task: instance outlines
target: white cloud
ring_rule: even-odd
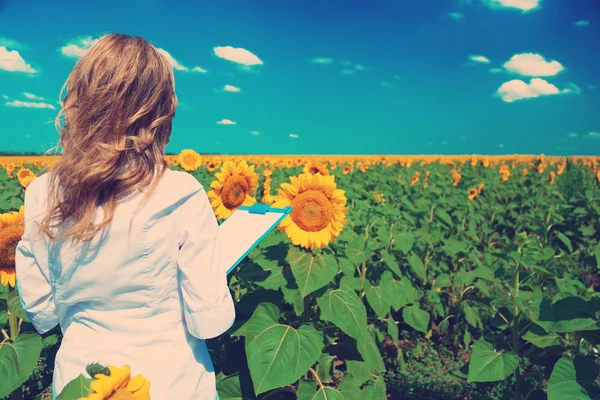
[[[247,66],[256,65],[262,65],[263,63],[258,57],[249,51],[245,49],[241,48],[236,48],[229,46],[223,47],[214,47],[215,55],[226,60]]]
[[[506,147],[505,146],[505,144],[501,144],[503,143],[499,144],[498,143],[497,147],[502,148]]]
[[[333,60],[332,58],[324,57],[316,57],[312,59],[311,58],[311,63],[316,64],[330,64],[334,61]]]
[[[447,141],[442,141],[441,144],[445,146],[449,144],[448,143]]]
[[[343,61],[342,60],[342,64],[345,66],[349,66],[353,63],[351,61],[347,60]]]
[[[589,132],[586,136],[586,138],[595,139],[600,139],[600,132]]]
[[[343,69],[342,72],[343,75],[351,75],[355,74],[355,70],[351,69]]]
[[[3,99],[7,99],[10,98],[6,95],[2,95]]]
[[[240,92],[241,89],[237,87],[230,85],[226,84],[223,89],[223,91],[232,92]]]
[[[572,138],[576,138],[578,137],[578,133],[569,133],[567,136],[567,137]]]
[[[456,21],[461,21],[464,19],[464,15],[460,13],[456,12],[452,12],[447,15],[452,19]]]
[[[393,85],[389,82],[384,82],[386,81],[382,82],[381,81],[380,85],[386,87],[393,87]]]
[[[5,70],[11,72],[19,72],[36,73],[37,71],[31,67],[31,65],[25,62],[25,61],[22,57],[17,50],[9,50],[4,46],[0,46],[0,70]]]
[[[226,125],[234,125],[237,123],[228,119],[222,119],[222,120],[217,122],[217,124]]]
[[[540,6],[541,0],[481,0],[484,4],[491,8],[513,8],[522,10],[523,12],[527,12],[535,9]]]
[[[574,23],[575,26],[581,27],[585,27],[591,24],[590,23],[590,22],[586,20],[579,20]]]
[[[289,137],[292,138],[297,138],[300,137],[296,134],[289,134]]]
[[[504,68],[509,71],[525,76],[554,76],[564,70],[564,66],[557,61],[554,60],[550,61],[546,61],[544,57],[539,54],[529,53],[523,53],[514,55],[513,55],[511,59],[504,64]]]
[[[256,131],[251,131],[250,133],[253,135],[257,136],[260,135],[260,132]]]
[[[559,90],[557,87],[543,79],[539,78],[532,78],[529,84],[521,80],[513,80],[503,83],[496,93],[506,102],[512,102],[518,100],[543,96],[573,93],[573,91],[569,89]]]
[[[24,50],[28,47],[21,44],[15,40],[8,38],[4,37],[0,37],[0,46],[2,46],[8,48],[15,49],[20,50],[18,49]]]
[[[11,107],[26,108],[37,108],[42,109],[44,108],[53,109],[54,111],[55,107],[53,105],[45,103],[27,102],[18,100],[14,100],[14,101],[4,103],[6,104],[6,105]]]
[[[487,57],[480,55],[470,55],[469,58],[471,61],[479,63],[490,63],[490,61]]]
[[[83,57],[92,46],[96,43],[98,39],[93,39],[90,37],[84,38],[76,39],[72,41],[66,45],[60,48],[62,54],[68,57],[75,58],[79,58]]]
[[[361,70],[365,70],[366,69],[363,65],[359,64],[356,64],[355,67],[355,69],[361,71]]]
[[[496,74],[500,74],[504,72],[505,71],[500,68],[492,68],[488,71],[491,73]]]
[[[170,53],[165,50],[161,48],[157,48],[157,51],[164,56],[165,56],[170,64],[175,70],[186,71],[189,69],[180,64]]]
[[[39,97],[33,94],[24,92],[25,93],[23,93],[26,98],[33,100],[44,101],[45,99],[41,97]]]
[[[207,73],[208,71],[198,66],[195,67],[191,70],[194,72],[204,73]]]

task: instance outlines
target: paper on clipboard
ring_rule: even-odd
[[[219,235],[221,239],[221,261],[228,274],[238,265],[240,261],[248,255],[252,249],[256,247],[291,211],[291,207],[281,208],[272,208],[267,205],[258,203],[248,207],[241,207],[237,210],[219,226]]]

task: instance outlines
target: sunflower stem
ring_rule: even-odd
[[[19,335],[19,328],[18,324],[17,317],[15,314],[10,311],[8,311],[9,326],[10,334],[10,338],[14,341],[16,341]]]
[[[324,386],[315,370],[312,368],[311,367],[309,371],[310,371],[317,382],[320,389],[320,390],[324,390]]]

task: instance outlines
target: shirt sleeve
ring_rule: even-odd
[[[24,207],[24,234],[16,246],[15,257],[16,281],[21,303],[26,315],[36,330],[41,334],[45,333],[59,324],[51,288],[48,266],[44,263],[37,260],[32,251],[32,244],[37,233],[39,225],[32,216],[37,212],[37,201],[34,184],[30,184],[25,192]]]
[[[218,224],[207,195],[199,182],[195,181],[198,188],[181,207],[180,214],[183,230],[179,240],[180,247],[177,260],[180,278],[180,287],[182,295],[185,321],[190,334],[201,339],[207,339],[217,337],[226,331],[232,326],[235,319],[235,312],[234,303],[228,285],[226,271],[221,265],[219,231]]]

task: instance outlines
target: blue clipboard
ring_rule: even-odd
[[[267,204],[257,203],[251,206],[241,206],[219,225],[219,234],[221,238],[221,259],[228,276],[235,268],[270,232],[277,227],[282,220],[291,213],[292,209],[288,205],[284,208],[275,208]]]

